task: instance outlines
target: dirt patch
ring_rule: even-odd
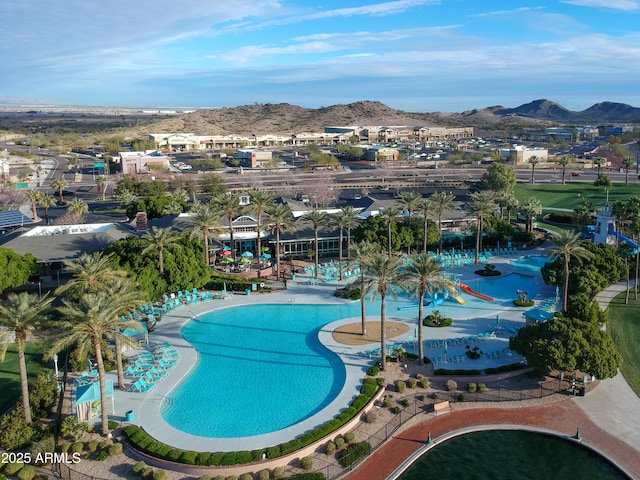
[[[333,337],[336,342],[348,345],[363,345],[381,341],[381,322],[378,321],[374,322],[366,322],[366,335],[361,335],[361,322],[352,323],[341,326],[334,330]],[[409,331],[409,326],[403,323],[386,321],[385,325],[386,339],[392,339]]]

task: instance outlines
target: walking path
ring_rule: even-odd
[[[394,477],[417,457],[430,448],[424,443],[430,433],[435,445],[453,436],[471,431],[494,428],[523,428],[552,432],[562,436],[574,436],[579,428],[582,444],[598,451],[611,460],[631,478],[640,480],[640,418],[636,415],[640,408],[640,399],[627,384],[619,372],[615,378],[604,380],[585,397],[560,398],[557,402],[542,405],[524,406],[520,402],[503,405],[492,405],[485,408],[469,404],[454,404],[452,413],[430,419],[400,432],[375,452],[362,465],[346,476],[346,480],[383,480]],[[595,297],[602,308],[607,308],[609,302],[627,288],[624,282],[608,287]]]

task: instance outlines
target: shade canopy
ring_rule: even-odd
[[[248,258],[244,257],[240,259],[238,263],[243,264],[247,264],[251,262],[252,261]]]
[[[245,258],[253,258],[253,253],[249,251],[246,251],[242,253],[241,256]]]
[[[234,262],[234,260],[230,257],[226,257],[221,260],[222,265],[223,264],[229,264]]]
[[[223,249],[223,251],[231,251],[231,248],[228,246],[224,246]]]
[[[271,255],[267,253],[262,253],[264,254],[261,254],[259,258],[262,259],[270,259],[271,257]]]

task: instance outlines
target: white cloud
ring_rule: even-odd
[[[585,7],[609,9],[628,11],[640,11],[640,1],[636,0],[563,0],[562,3]]]

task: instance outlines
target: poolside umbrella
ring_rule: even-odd
[[[244,257],[239,260],[240,265],[241,264],[246,264],[251,262],[250,258]]]
[[[226,246],[226,244],[223,249],[223,251],[231,251],[231,250],[230,246]]]
[[[229,257],[226,257],[222,259],[220,263],[225,264],[229,264],[234,262],[234,260],[233,259]]]
[[[261,251],[263,252],[267,252],[269,251],[269,247],[261,247]]]
[[[264,254],[261,254],[259,258],[262,259],[270,259],[271,257],[271,255],[267,253],[262,253]]]
[[[499,313],[496,317],[496,326],[499,326],[500,324],[500,317]]]
[[[444,352],[445,360],[446,362],[446,358],[448,350],[448,343],[446,339],[444,342]]]
[[[225,250],[220,253],[221,255],[227,257],[225,256],[230,256],[231,254],[232,253],[228,250]]]
[[[253,253],[249,251],[246,251],[242,253],[241,256],[248,259],[253,258]]]

